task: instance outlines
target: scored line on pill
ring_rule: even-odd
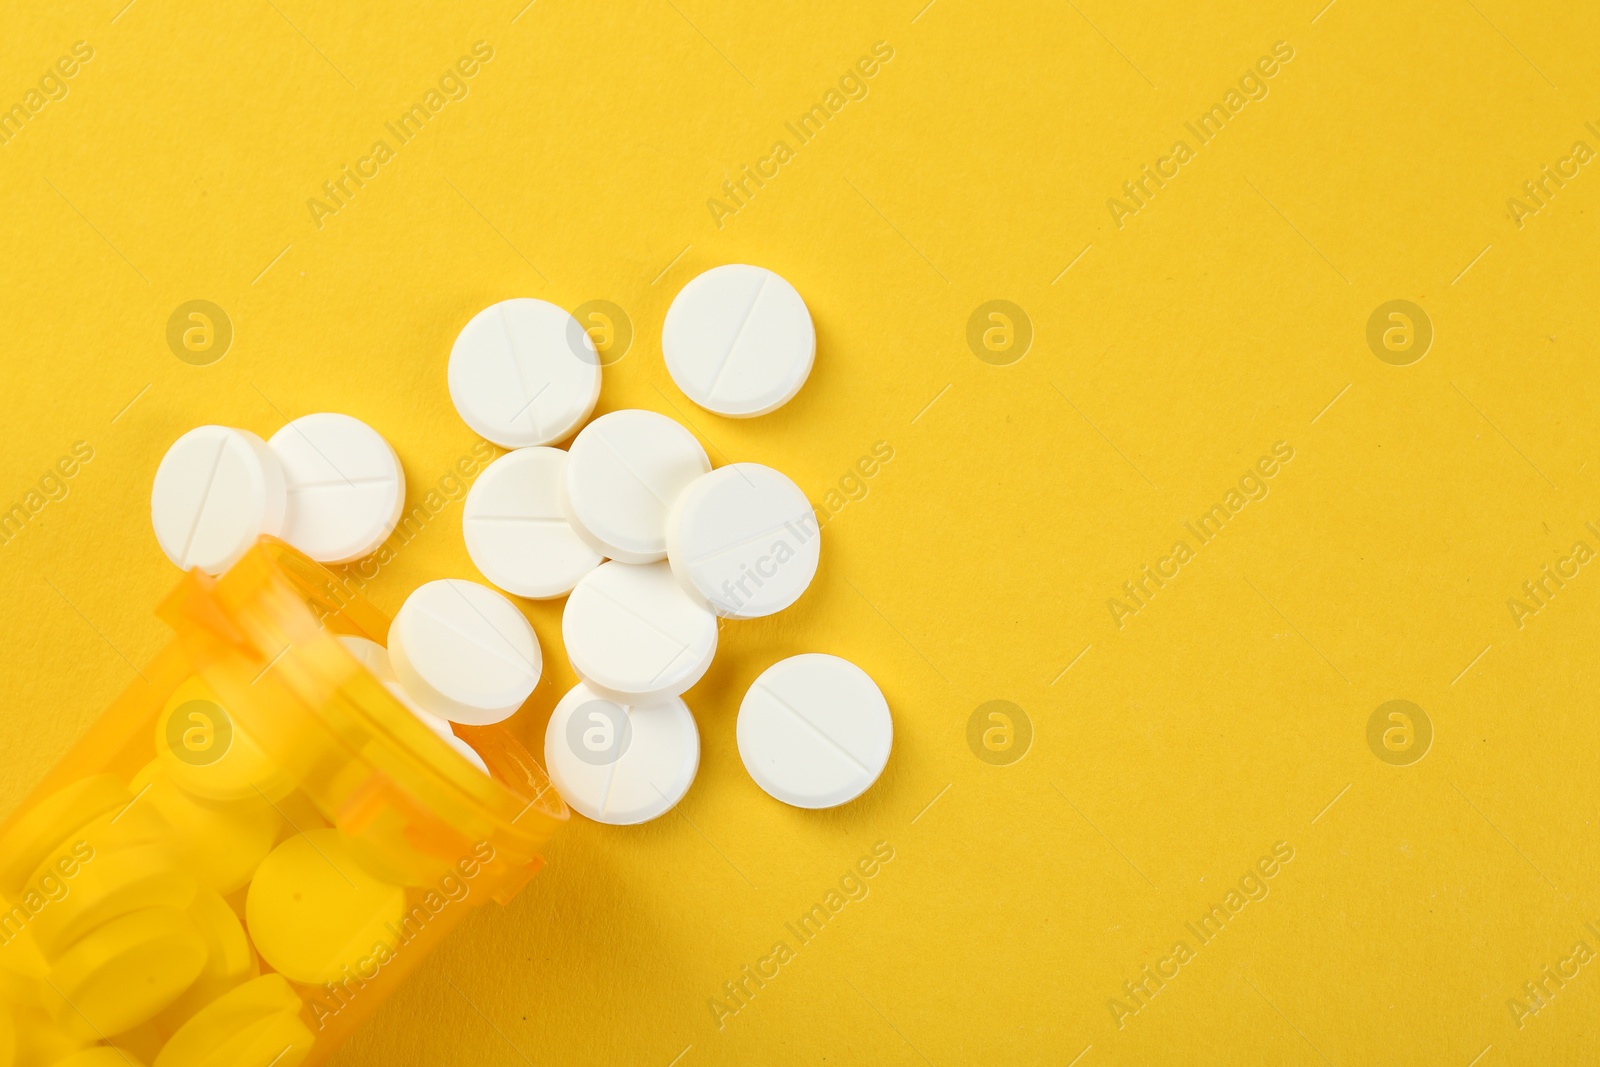
[[[559,516],[525,516],[503,515],[474,515],[468,516],[467,521],[474,522],[530,523],[537,524],[549,524],[570,526],[569,520]]]
[[[208,475],[180,555],[183,568],[187,571],[191,566],[190,558],[194,540],[207,506],[228,442],[224,439],[219,441]]]
[[[473,636],[464,632],[449,621],[434,614],[419,606],[414,609],[419,614],[433,621],[442,629],[451,633],[469,644],[477,646],[493,658],[514,669],[519,669],[525,666],[530,668],[533,666],[512,647],[512,653],[523,661],[519,664],[478,643]],[[506,638],[490,623],[490,627],[501,639],[509,644]]]
[[[748,325],[752,318],[755,308],[771,274],[763,273],[757,289],[746,310],[740,325],[726,351],[711,382],[705,390],[708,395],[714,394],[717,386],[731,361],[732,356]]]
[[[686,644],[681,646],[678,650],[648,682],[646,686],[653,686],[676,664],[691,650],[691,646]]]
[[[607,774],[602,789],[599,801],[598,810],[601,815],[608,814],[610,797],[615,783],[621,758],[620,756],[607,765]],[[628,709],[623,709],[625,715]]]
[[[542,675],[542,664],[536,665],[522,653],[505,633],[465,596],[459,585],[451,582],[450,587],[457,595],[484,623],[528,669],[536,680]],[[533,639],[537,644],[537,636],[533,634]]]
[[[436,615],[419,605],[415,609],[417,613],[430,619],[442,629],[448,631],[469,644],[482,648],[485,653],[514,669],[526,669],[536,674],[532,663],[516,649],[499,629],[462,595],[462,599],[489,626],[491,631],[504,642],[519,662],[514,661],[477,642],[472,635],[467,634],[450,621]]]
[[[289,491],[293,492],[310,489],[337,488],[348,486],[352,488],[369,485],[387,485],[394,484],[395,478],[385,475],[374,475],[357,477],[353,479],[345,477],[338,481],[301,482],[295,483]]]
[[[540,437],[544,436],[541,426],[532,410],[533,406],[544,392],[548,390],[552,383],[547,382],[520,408],[511,417],[509,421],[514,421],[526,411],[529,416],[532,431]],[[526,394],[526,387],[524,386],[522,391]]]
[[[660,506],[664,514],[671,509],[669,502],[663,499],[657,491],[628,461],[610,440],[601,432],[597,429],[595,435],[598,440],[607,448],[618,462],[647,492]]]
[[[528,397],[530,389],[522,363],[519,350],[510,326],[506,304],[503,302],[497,305],[498,315],[506,340],[508,357],[523,396]],[[543,436],[535,416],[530,410],[541,394],[552,384],[547,381],[544,386],[524,403],[507,421],[513,423],[525,412],[529,413],[530,428],[537,436]]]
[[[625,614],[630,616],[678,649],[668,667],[690,646],[684,643],[626,604],[618,600],[597,586],[590,586],[589,592],[609,602]]]
[[[789,529],[794,522],[803,520],[801,516],[796,517],[753,534],[734,543],[686,561],[690,564],[699,564],[745,547],[780,531]]]
[[[310,448],[342,479],[345,484],[353,488],[355,484],[335,462],[324,452],[317,445],[296,420],[289,420],[287,425],[292,428],[306,444]],[[309,485],[304,487],[308,488],[313,486]],[[258,394],[261,391],[257,387]]]
[[[855,756],[799,711],[774,693],[768,686],[758,684],[752,689],[759,689],[774,702],[788,711],[815,734],[838,752],[865,775],[874,777],[873,773]]]

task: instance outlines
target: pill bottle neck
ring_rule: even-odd
[[[451,750],[360,665],[337,637],[348,633],[386,644],[389,620],[339,576],[274,538],[262,538],[241,561],[219,578],[191,570],[157,612],[172,627],[191,665],[217,692],[242,729],[295,778],[329,822],[354,835],[386,826],[406,850],[390,859],[409,870],[442,872],[487,852],[497,857],[481,883],[492,898],[506,903],[541,866],[540,851],[569,815],[538,761],[504,726],[462,727],[456,731],[480,754],[491,773],[487,777]]]

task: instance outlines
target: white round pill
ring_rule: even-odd
[[[447,579],[426,583],[410,595],[394,619],[389,632],[389,655],[396,677],[409,695],[420,705],[440,718],[471,725],[486,725],[507,719],[525,703],[539,682],[543,655],[532,627],[515,605],[497,591],[471,581]]]
[[[485,438],[508,449],[549,444],[566,438],[588,418],[600,394],[601,362],[590,337],[569,313],[553,304],[536,299],[520,298],[498,302],[478,313],[465,326],[453,346],[448,367],[448,388],[457,411],[472,429]]]
[[[568,455],[558,448],[531,447],[513,451],[494,461],[476,480],[465,501],[463,524],[466,548],[476,566],[495,586],[515,595],[536,599],[550,599],[568,595],[581,578],[601,564],[603,557],[574,532],[561,507],[561,486]]]
[[[384,683],[385,687],[395,699],[410,711],[417,719],[451,748],[484,774],[489,774],[488,768],[482,757],[466,742],[453,733],[449,722],[429,712],[416,702],[396,680]]]
[[[279,536],[285,524],[287,496],[284,472],[279,459],[258,436],[247,431],[212,425],[191,430],[178,439],[163,457],[154,480],[151,502],[152,523],[159,545],[170,560],[185,571],[195,567],[218,575],[236,563],[262,535]]]
[[[448,722],[429,712],[413,699],[399,683],[393,671],[387,650],[382,646],[367,638],[351,635],[339,635],[339,640],[364,668],[376,678],[393,697],[427,727],[483,773],[488,774],[488,768],[481,756],[464,741],[452,732]]]
[[[398,455],[383,437],[360,420],[338,413],[318,413],[289,421],[267,443],[282,463],[287,484],[288,510],[282,539],[318,562],[338,564],[356,561],[377,550],[398,525],[405,497],[405,478]]]
[[[722,617],[748,619],[771,615],[791,605],[806,591],[816,571],[820,554],[820,529],[807,497],[788,477],[769,467],[752,463],[736,463],[719,468],[697,479],[679,496],[669,516],[667,531],[668,558],[675,576],[690,594]]]
[[[680,698],[646,706],[619,704],[580,683],[563,697],[550,718],[545,737],[545,758],[551,781],[568,805],[590,820],[615,825],[630,825],[649,821],[669,811],[687,793],[698,771],[700,752],[699,734],[692,714]]]
[[[691,400],[707,410],[730,417],[752,417],[770,412],[790,400],[801,389],[813,366],[816,344],[815,329],[806,305],[794,287],[774,272],[755,266],[734,264],[716,267],[694,278],[679,292],[668,310],[663,330],[662,351],[672,379]]]
[[[356,660],[364,668],[380,682],[387,682],[395,680],[388,653],[384,646],[368,638],[355,635],[339,634],[338,639],[341,644]]]
[[[692,482],[712,468],[704,450],[690,432],[669,417],[648,410],[630,409],[607,413],[586,426],[571,444],[563,485],[563,509],[575,530],[592,549],[608,558],[636,565],[666,559],[666,520],[676,497]]]
[[[766,793],[790,805],[809,809],[833,807],[857,798],[877,780],[889,758],[894,730],[887,702],[876,684],[859,667],[838,657],[824,654],[804,654],[780,661],[757,678],[742,702],[735,729],[741,758],[752,778]]]
[[[717,645],[717,619],[709,610],[695,603],[676,581],[667,563],[637,565],[607,561],[580,581],[565,605],[562,622],[563,638],[570,663],[580,678],[599,694],[623,703],[652,704],[680,695],[703,676],[712,661]]]

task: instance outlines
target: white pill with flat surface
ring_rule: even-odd
[[[665,318],[662,346],[667,367],[675,383],[700,407],[730,417],[752,417],[770,412],[790,400],[805,383],[815,359],[816,333],[806,305],[794,287],[772,271],[750,265],[732,264],[714,268],[692,279],[675,298]]]
[[[791,605],[805,592],[815,574],[820,556],[820,529],[807,497],[789,478],[768,466],[739,462],[719,468],[694,481],[678,498],[670,515],[667,530],[668,558],[673,572],[688,593],[716,613],[727,618],[750,619],[771,615]]]
[[[279,536],[284,528],[287,506],[285,475],[279,459],[256,434],[213,424],[188,431],[171,446],[160,463],[152,486],[151,513],[156,539],[169,559],[185,571],[196,568],[218,575],[238,561],[261,535]]]
[[[488,774],[488,768],[479,754],[451,731],[449,723],[428,711],[413,699],[400,684],[393,671],[387,650],[382,646],[367,638],[351,635],[340,635],[339,640],[364,668],[374,675],[390,694],[433,732],[483,773]]]
[[[542,653],[534,630],[516,606],[500,593],[478,583],[453,578],[426,583],[410,595],[390,627],[388,651],[396,677],[412,699],[439,718],[471,725],[487,725],[507,719],[525,703],[538,683],[542,669]]]
[[[482,773],[489,774],[487,766],[481,756],[466,742],[453,733],[449,722],[429,712],[414,700],[397,681],[392,680],[385,683],[385,688],[425,726]]]
[[[318,413],[290,421],[267,442],[284,468],[288,498],[288,510],[282,538],[317,562],[336,564],[352,562],[377,551],[399,522],[405,495],[405,478],[398,455],[383,437],[357,418],[337,413]]]
[[[339,634],[338,641],[357,661],[360,665],[381,682],[395,681],[395,678],[387,650],[380,644],[368,638],[355,635]]]
[[[698,770],[700,753],[699,733],[692,714],[680,698],[643,706],[614,702],[580,683],[559,702],[549,721],[545,741],[546,765],[553,785],[571,807],[590,820],[615,825],[631,825],[655,819],[675,806],[689,790]]]
[[[752,778],[767,794],[793,806],[812,809],[834,807],[859,797],[880,777],[892,748],[893,728],[889,708],[880,688],[857,666],[836,656],[812,653],[781,660],[758,677],[744,697],[735,729],[741,758]]]
[[[712,469],[703,448],[689,431],[669,417],[648,410],[630,409],[605,414],[583,428],[571,445],[563,484],[563,510],[576,532],[597,553],[625,563],[644,564],[666,559],[666,519],[678,495],[694,480]]]
[[[612,561],[603,564],[580,581],[566,603],[562,621],[563,638],[570,663],[580,678],[597,693],[623,703],[651,704],[679,696],[701,678],[712,662],[717,644],[717,617],[692,600],[677,582],[666,563],[635,565]]]
[[[601,382],[601,362],[590,337],[570,314],[552,303],[528,297],[498,302],[475,315],[462,330],[453,347],[448,364],[448,387],[457,412],[477,434],[508,449],[550,444],[565,439],[587,419],[598,399]]]
[[[467,552],[488,581],[510,594],[536,599],[550,599],[568,595],[580,579],[602,563],[602,556],[574,532],[561,507],[561,484],[567,462],[567,453],[554,447],[531,447],[512,451],[493,462],[476,480],[465,501],[463,524]]]

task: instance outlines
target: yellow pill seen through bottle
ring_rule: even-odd
[[[405,909],[442,886],[464,841],[482,839],[508,858],[487,875],[465,874],[476,896],[462,907],[510,898],[539,865],[539,852],[567,815],[536,762],[507,731],[479,731],[497,777],[484,778],[459,761],[365,676],[351,678],[333,634],[353,630],[382,635],[389,622],[368,604],[325,593],[329,574],[270,538],[219,579],[189,574],[159,608],[177,635],[1,829],[0,833],[0,1067],[301,1067],[327,1061],[453,924],[443,920],[416,938]]]
[[[152,1067],[199,1067],[216,1061],[217,1053],[236,1037],[260,1022],[281,1015],[297,1016],[302,1004],[282,975],[268,974],[246,982],[199,1011],[174,1034],[154,1060]]]
[[[55,1062],[51,1067],[143,1067],[142,1063],[130,1053],[122,1049],[104,1046],[98,1046],[79,1051]]]
[[[149,1063],[159,1052],[165,1041],[168,1031],[161,1029],[154,1018],[114,1037],[108,1042],[115,1050],[128,1053],[135,1063]]]
[[[58,956],[94,928],[140,909],[162,907],[181,912],[192,900],[198,886],[192,876],[176,868],[171,853],[161,845],[143,844],[121,849],[98,851],[80,865],[76,876],[65,883],[66,892],[35,915],[30,930],[47,959]]]
[[[119,1034],[147,1020],[170,1003],[197,978],[206,960],[206,945],[192,921],[181,910],[159,907],[129,913],[92,931],[62,956],[49,973],[47,999],[57,1022],[72,1036],[90,1039]]]
[[[223,898],[211,890],[201,889],[186,912],[197,928],[207,948],[207,958],[199,976],[175,1001],[156,1016],[155,1021],[166,1033],[173,1033],[198,1011],[259,974],[257,958],[249,943],[241,920]]]
[[[243,887],[275,841],[284,821],[272,804],[257,796],[234,801],[207,800],[181,789],[158,759],[146,765],[130,783],[132,792],[157,812],[172,832],[167,836],[180,867],[192,872],[203,885],[225,896]]]
[[[83,1047],[88,1041],[69,1034],[51,1019],[42,1007],[16,1008],[12,1014],[16,1037],[16,1061],[18,1065],[48,1064],[52,1065],[62,1058]]]
[[[101,853],[164,842],[170,835],[159,814],[139,797],[130,796],[128,802],[95,818],[62,841],[33,874],[34,882],[53,865],[64,875],[63,864],[71,854],[82,860],[87,853]]]
[[[318,985],[341,977],[346,966],[355,970],[365,960],[390,953],[397,937],[393,931],[403,915],[405,899],[400,887],[373,877],[356,859],[344,835],[330,828],[297,835],[282,842],[257,870],[247,895],[246,920],[250,936],[265,962],[294,981]]]
[[[122,783],[113,775],[94,775],[80,780],[61,789],[28,811],[0,840],[0,890],[17,895],[37,867],[77,830],[104,814],[128,804],[132,797]]]
[[[181,684],[168,699],[156,722],[155,745],[159,757],[177,785],[198,796],[214,800],[279,799],[293,789],[293,782],[238,725],[203,680],[194,676]]]
[[[209,1067],[296,1067],[310,1051],[316,1037],[301,1019],[297,1011],[284,1011],[249,1025],[218,1047],[205,1063]]]
[[[40,985],[50,966],[29,930],[33,910],[20,902],[16,904],[0,897],[0,926],[9,937],[0,942],[0,1000],[17,1005],[38,1006]]]

